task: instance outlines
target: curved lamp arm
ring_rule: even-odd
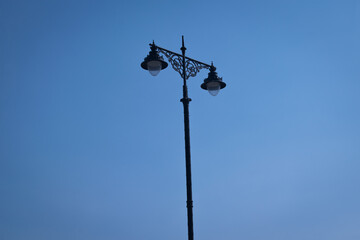
[[[184,78],[183,73],[183,65],[182,67],[183,61],[183,56],[179,54],[160,47],[155,45],[154,43],[148,45],[153,46],[157,48],[159,52],[163,54],[168,60],[172,66],[174,70],[178,72],[182,78]],[[203,69],[210,69],[211,65],[201,62],[185,56],[185,67],[186,71],[185,76],[186,81],[189,77],[195,77],[200,70]]]

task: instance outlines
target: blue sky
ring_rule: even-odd
[[[178,52],[184,35],[188,56],[208,63],[212,61],[228,86],[214,98],[199,87],[207,73],[205,69],[189,81],[191,142],[192,157],[195,239],[300,240],[351,240],[360,238],[360,174],[360,107],[360,4],[359,0],[271,1],[14,1],[0,2],[0,239],[12,240],[115,239],[187,239],[185,175],[182,105],[179,101],[182,92],[180,76],[169,67],[155,78],[139,67],[153,39],[159,46]]]

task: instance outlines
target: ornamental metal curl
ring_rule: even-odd
[[[165,51],[159,48],[158,47],[159,52],[163,53],[167,58],[174,70],[177,71],[183,78],[182,73],[182,57],[176,55]]]
[[[209,69],[210,67],[208,66],[192,60],[185,57],[185,77],[186,81],[189,77],[195,77],[200,70],[203,69]],[[173,69],[179,73],[182,78],[184,78],[183,73],[182,65],[183,61],[183,57],[166,51],[160,48],[158,48],[159,52],[160,52],[166,56],[171,65]]]
[[[195,77],[200,70],[204,68],[207,69],[209,69],[209,67],[207,66],[194,61],[187,59],[185,62],[186,75],[186,79],[188,79],[190,77]]]

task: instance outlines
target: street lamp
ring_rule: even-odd
[[[142,68],[149,71],[152,76],[158,75],[160,71],[164,69],[168,66],[163,57],[159,55],[161,53],[168,59],[174,70],[179,73],[183,80],[183,98],[181,99],[184,109],[184,120],[185,142],[186,177],[187,197],[187,206],[188,228],[188,240],[193,240],[193,214],[192,207],[193,209],[192,193],[191,170],[190,138],[189,117],[189,102],[192,100],[188,97],[187,80],[191,77],[195,77],[200,70],[204,68],[210,70],[208,76],[201,85],[201,88],[208,91],[211,95],[216,96],[220,89],[224,88],[226,85],[216,73],[216,69],[213,64],[209,65],[185,56],[184,36],[182,36],[182,47],[180,48],[182,55],[157,46],[153,43],[149,44],[151,49],[148,55],[141,64]]]

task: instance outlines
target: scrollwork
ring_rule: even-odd
[[[188,59],[185,62],[186,75],[186,79],[188,79],[190,77],[195,77],[200,70],[204,68],[209,69],[209,67],[205,65],[201,64],[197,63],[199,62],[192,61]]]
[[[200,70],[206,68],[204,69],[209,69],[209,66],[200,63],[189,59],[185,58],[185,77],[186,81],[190,77],[195,77]],[[184,79],[182,65],[183,67],[183,57],[163,50],[164,49],[159,49],[159,53],[160,52],[165,55],[172,66],[174,70],[178,72],[183,79]]]

